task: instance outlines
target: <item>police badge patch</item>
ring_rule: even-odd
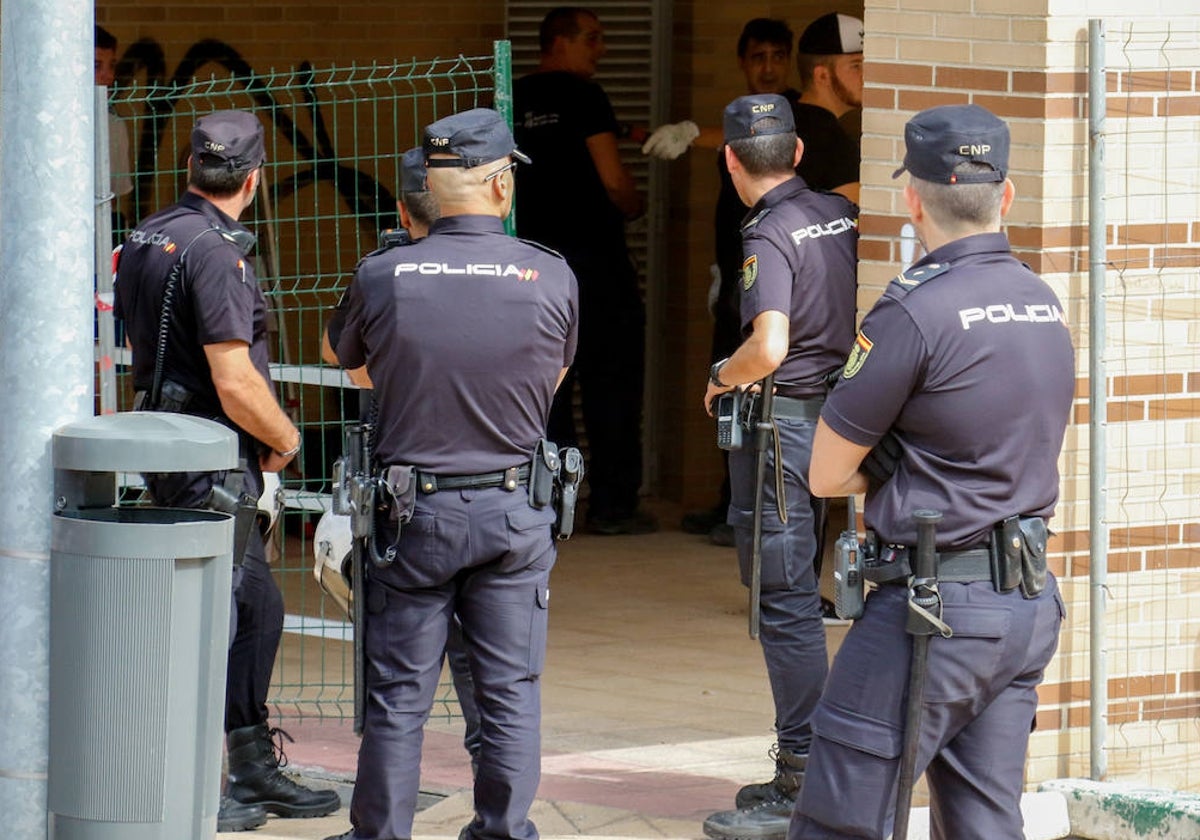
[[[744,291],[748,291],[753,285],[757,278],[757,255],[752,255],[745,259],[742,268],[742,283]]]
[[[848,379],[856,375],[861,369],[874,345],[861,331],[857,334],[855,342],[843,370],[843,378]]]

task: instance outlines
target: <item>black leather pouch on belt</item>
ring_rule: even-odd
[[[383,470],[381,477],[384,491],[384,501],[389,509],[387,519],[397,526],[397,530],[411,520],[414,512],[417,486],[414,467],[407,465],[391,465]]]
[[[542,437],[535,447],[531,464],[528,487],[530,505],[538,510],[545,507],[552,502],[554,483],[560,468],[560,461],[558,445]]]
[[[1012,516],[997,524],[992,548],[993,584],[998,591],[1007,592],[1019,586],[1023,596],[1028,599],[1036,597],[1045,587],[1047,574],[1046,551],[1049,533],[1043,518]]]

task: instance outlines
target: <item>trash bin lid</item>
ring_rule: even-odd
[[[54,469],[102,472],[202,472],[236,468],[238,463],[238,438],[231,429],[215,421],[183,414],[138,411],[95,416],[67,424],[55,430],[52,440],[52,456]]]

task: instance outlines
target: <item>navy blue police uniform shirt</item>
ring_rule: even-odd
[[[592,160],[587,144],[588,137],[607,132],[618,133],[619,127],[609,99],[600,85],[564,71],[534,73],[520,78],[514,84],[514,135],[517,146],[535,161],[534,165],[517,167],[516,214],[519,236],[547,245],[571,260],[597,255],[606,259],[619,259],[626,248],[623,214],[611,201]]]
[[[251,263],[238,245],[220,231],[249,233],[245,228],[200,195],[185,193],[177,203],[149,217],[130,234],[121,250],[114,290],[114,315],[124,320],[133,353],[134,386],[138,390],[149,390],[152,386],[163,293],[172,269],[186,249],[186,261],[171,304],[171,325],[164,361],[164,376],[186,387],[195,397],[188,412],[224,418],[203,346],[230,341],[246,342],[254,367],[270,383],[266,304]]]
[[[824,376],[842,366],[854,337],[856,301],[857,207],[840,195],[809,190],[804,180],[796,176],[767,192],[749,213],[743,227],[743,251],[741,313],[743,335],[749,335],[754,318],[767,310],[787,314],[790,324],[788,353],[774,375],[778,395],[805,399],[825,395]]]
[[[366,365],[380,413],[375,453],[382,464],[406,464],[439,475],[475,474],[503,470],[527,461],[545,430],[558,373],[573,361],[577,340],[578,295],[574,276],[558,253],[506,235],[499,217],[467,215],[436,220],[425,239],[363,259],[351,284],[346,320],[336,350],[340,363],[350,369]]]
[[[1075,387],[1073,350],[1062,307],[1051,288],[1012,255],[1007,238],[999,232],[961,238],[934,251],[892,281],[874,308],[865,316],[842,376],[824,406],[821,417],[840,436],[860,446],[873,446],[890,428],[901,443],[904,452],[894,476],[867,497],[865,520],[883,542],[915,546],[914,511],[922,508],[942,511],[937,543],[943,549],[966,549],[985,541],[992,525],[1014,514],[1051,516],[1060,489],[1057,463]]]

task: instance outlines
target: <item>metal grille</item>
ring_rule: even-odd
[[[497,42],[494,55],[404,61],[383,65],[319,68],[306,65],[286,73],[258,74],[238,63],[228,63],[223,74],[208,79],[150,83],[116,88],[108,103],[127,128],[132,144],[131,172],[112,171],[133,178],[133,193],[116,199],[114,241],[121,241],[138,220],[175,201],[185,188],[191,126],[200,115],[222,109],[240,109],[257,113],[266,128],[267,163],[257,200],[241,219],[259,238],[253,260],[270,308],[273,372],[283,404],[304,435],[303,453],[281,478],[286,507],[273,537],[273,565],[288,611],[271,700],[281,715],[347,717],[351,712],[349,630],[336,607],[323,598],[313,579],[312,526],[328,504],[330,468],[341,451],[344,424],[357,416],[358,397],[341,372],[320,364],[320,339],[326,315],[350,280],[359,257],[377,246],[380,229],[397,226],[398,155],[419,142],[421,127],[441,117],[471,107],[486,107],[509,99],[508,42]],[[101,360],[101,379],[116,376],[117,408],[129,409],[132,395],[124,372],[128,354],[117,350],[114,370]],[[129,78],[147,67],[134,44],[118,69],[118,78]],[[447,681],[433,712],[459,713]]]

